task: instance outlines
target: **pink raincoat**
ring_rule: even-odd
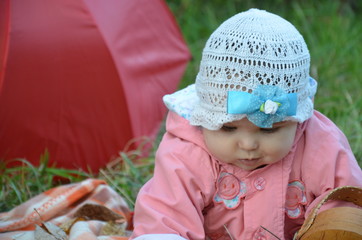
[[[135,227],[132,239],[142,235],[139,239],[276,239],[271,233],[281,239],[292,239],[294,234],[300,227],[306,216],[314,205],[331,190],[337,187],[347,185],[362,186],[362,172],[354,157],[347,140],[341,131],[326,117],[315,110],[313,117],[299,125],[292,149],[288,155],[278,162],[260,169],[248,172],[232,165],[223,163],[211,156],[205,145],[201,130],[197,127],[191,126],[188,121],[173,112],[169,113],[166,127],[167,131],[160,145],[156,158],[156,164],[154,176],[140,191],[136,205],[134,221]],[[334,206],[329,203],[328,208]]]

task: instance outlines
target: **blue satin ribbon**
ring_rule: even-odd
[[[276,86],[265,85],[261,85],[251,93],[244,92],[240,91],[229,91],[227,99],[227,113],[232,114],[246,114],[249,121],[253,123],[257,126],[263,128],[272,128],[274,123],[283,121],[287,116],[292,116],[296,115],[297,103],[297,93],[287,93],[283,90]],[[261,106],[266,103],[267,100],[270,100],[278,104],[278,107],[275,113],[266,113],[261,110]]]

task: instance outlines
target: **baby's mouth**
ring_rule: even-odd
[[[239,159],[238,161],[242,163],[243,165],[250,166],[254,166],[262,159],[260,158],[247,158],[245,159]]]

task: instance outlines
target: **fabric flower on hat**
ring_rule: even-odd
[[[222,203],[226,206],[225,207],[229,209],[233,209],[237,207],[240,203],[242,198],[246,195],[247,189],[246,184],[230,173],[222,172],[219,177],[218,180],[217,192],[215,193],[214,200],[217,203]]]
[[[272,128],[273,124],[284,120],[288,116],[292,116],[296,114],[297,102],[297,93],[287,93],[277,86],[265,85],[260,85],[251,93],[239,91],[228,91],[227,113],[232,114],[246,114],[249,121],[262,128]]]
[[[286,203],[285,207],[286,213],[288,217],[294,219],[300,217],[303,213],[304,211],[302,205],[306,205],[307,201],[304,184],[302,182],[298,181],[293,181],[288,184],[286,199]]]

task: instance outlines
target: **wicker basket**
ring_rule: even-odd
[[[355,204],[362,207],[362,189],[360,188],[348,186],[340,187],[333,190],[315,207],[304,223],[299,231],[295,234],[294,240],[342,240],[362,240],[362,208],[344,207],[331,208],[318,214],[319,210],[323,204],[330,200],[341,200],[354,203]]]

